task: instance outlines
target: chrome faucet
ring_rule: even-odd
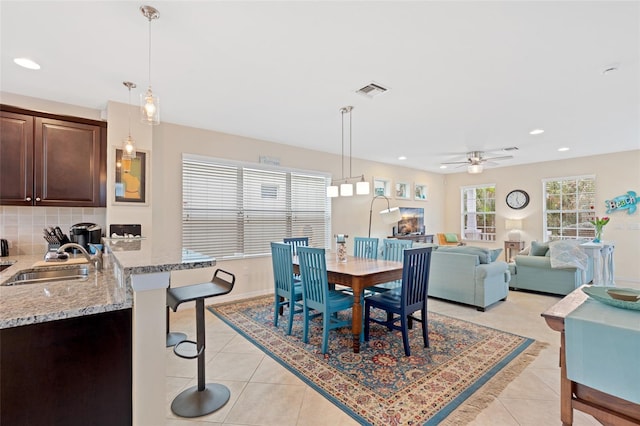
[[[88,261],[94,263],[96,270],[101,271],[103,268],[103,264],[102,253],[100,249],[92,244],[88,244],[95,250],[96,254],[91,256],[82,245],[75,243],[67,243],[58,248],[57,253],[64,253],[67,248],[75,248],[79,250]]]

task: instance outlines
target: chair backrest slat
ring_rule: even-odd
[[[297,256],[297,248],[300,246],[309,246],[309,238],[307,237],[291,237],[289,238],[283,238],[283,242],[287,244],[290,244],[292,253]]]
[[[377,259],[378,255],[378,238],[360,237],[354,237],[354,256],[364,258]]]
[[[403,260],[403,254],[404,250],[412,247],[413,241],[411,240],[384,239],[383,244],[384,260],[401,261]]]
[[[302,290],[305,303],[312,308],[317,309],[322,309],[328,296],[328,284],[325,253],[325,250],[321,248],[302,247],[298,247],[298,256],[300,264],[300,271],[303,284]]]

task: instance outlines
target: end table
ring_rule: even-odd
[[[516,250],[516,253],[524,249],[525,244],[524,241],[504,241],[505,260],[508,264],[509,263],[511,262],[513,258],[512,253],[513,250]]]

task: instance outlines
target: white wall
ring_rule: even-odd
[[[543,220],[542,179],[583,175],[596,175],[596,216],[611,216],[611,221],[605,228],[604,239],[616,241],[615,255],[615,279],[640,283],[640,263],[638,259],[640,252],[640,210],[631,216],[625,211],[606,214],[604,201],[632,190],[640,194],[640,150],[595,156],[492,169],[486,169],[482,174],[474,175],[463,173],[447,175],[445,183],[446,188],[445,227],[452,232],[460,230],[460,186],[488,183],[496,183],[497,241],[486,246],[502,247],[508,231],[504,230],[505,218],[523,218],[525,230],[520,233],[528,245],[532,240],[543,241]],[[505,204],[505,197],[512,189],[522,189],[528,192],[531,198],[529,205],[524,210],[512,210]]]

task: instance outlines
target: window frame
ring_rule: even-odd
[[[595,212],[597,185],[596,175],[592,174],[583,175],[556,177],[542,179],[541,183],[542,189],[542,219],[543,241],[546,242],[551,240],[566,239],[580,239],[585,238],[590,239],[595,236],[595,228],[588,221],[595,217]],[[564,193],[560,190],[560,209],[548,209],[548,201],[547,184],[550,182],[558,182],[561,188],[568,181],[576,181],[576,190],[575,194],[577,202],[575,209],[563,209],[563,202],[562,198]],[[579,208],[580,194],[578,180],[592,179],[593,190],[591,193],[591,201],[588,208]],[[576,218],[575,224],[575,235],[565,235],[563,231],[573,225],[564,225],[563,215],[575,214]],[[551,229],[559,229],[559,234],[554,236],[550,233],[549,220],[549,214],[560,214],[560,227],[551,227]],[[587,191],[582,191],[583,194],[588,193]],[[585,221],[580,221],[581,216]]]
[[[181,176],[182,180],[181,239],[184,247],[225,260],[253,258],[270,255],[269,241],[279,241],[285,237],[303,236],[298,231],[311,224],[311,234],[316,237],[313,246],[328,248],[330,244],[331,222],[331,199],[326,196],[326,188],[331,182],[331,175],[324,172],[304,170],[257,163],[245,162],[184,153],[181,160]],[[217,194],[215,185],[226,185]],[[225,171],[224,175],[215,174],[215,168]],[[214,234],[217,242],[211,244]],[[313,225],[322,223],[320,227]]]
[[[491,242],[496,241],[497,230],[496,221],[496,183],[487,183],[485,184],[469,185],[460,187],[460,202],[461,206],[460,227],[461,236],[463,240],[472,241],[482,241]],[[467,206],[465,202],[465,191],[473,190],[477,193],[477,189],[486,189],[490,187],[493,191],[493,198],[489,198],[485,197],[485,205],[488,200],[492,200],[493,210],[484,212],[471,212],[467,211]],[[466,229],[465,216],[469,213],[473,213],[486,217],[483,221],[486,225],[481,227],[476,225],[476,230],[483,229],[480,233],[476,232],[471,233]],[[492,215],[493,226],[487,226],[486,216]],[[487,232],[488,227],[489,228],[493,229],[493,232]],[[478,234],[478,238],[474,236]]]

